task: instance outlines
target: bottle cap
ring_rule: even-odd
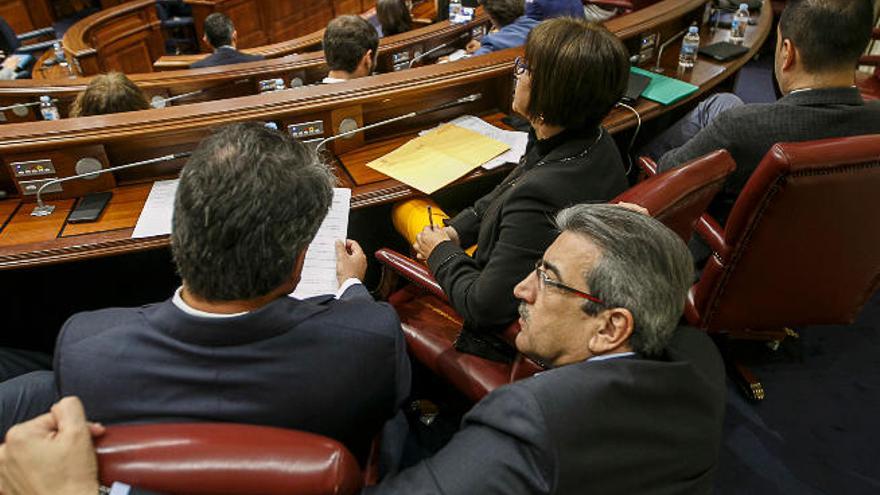
[[[688,30],[689,33],[694,34],[698,34],[699,30],[698,26],[690,26]]]
[[[44,96],[40,96],[40,101],[43,102],[50,102],[50,97],[45,95]]]
[[[739,9],[742,10],[748,10],[749,5],[746,3],[742,3],[739,5]]]

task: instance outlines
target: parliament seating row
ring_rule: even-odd
[[[165,72],[132,74],[128,77],[143,90],[148,98],[180,98],[174,101],[174,105],[213,100],[260,93],[259,81],[281,78],[287,88],[318,83],[326,76],[327,70],[322,50],[266,60],[226,66],[195,69],[185,69]],[[460,48],[472,37],[480,38],[488,29],[488,18],[481,13],[471,23],[453,24],[445,21],[380,40],[378,55],[378,68],[380,72],[391,72],[422,63],[414,58],[442,45],[448,45],[449,49]],[[61,116],[66,116],[76,95],[85,89],[91,77],[64,78],[0,81],[0,106],[7,108],[0,118],[6,122],[22,122],[38,120],[37,106],[15,107],[38,102],[40,96],[46,95],[56,99]]]
[[[0,202],[0,270],[137,251],[167,246],[167,236],[135,240],[130,237],[153,180],[175,176],[183,164],[183,159],[102,175],[98,179],[65,182],[62,193],[45,195],[57,208],[55,214],[41,218],[30,216],[34,200],[32,179],[72,176],[82,158],[96,158],[104,168],[192,149],[201,138],[220,124],[243,121],[273,121],[281,130],[291,124],[316,122],[324,128],[316,137],[325,137],[338,133],[342,122],[367,125],[470,95],[481,94],[478,100],[335,141],[329,147],[340,186],[353,188],[352,206],[359,209],[420,194],[414,189],[364,166],[402,144],[421,130],[463,114],[479,115],[496,124],[509,111],[513,88],[512,61],[522,50],[513,49],[452,63],[423,67],[346,82],[155,110],[45,122],[13,124],[0,127],[0,153],[5,164],[0,172],[0,189],[9,196]],[[641,33],[675,33],[702,14],[703,0],[665,0],[652,6],[652,14],[640,11],[608,21],[608,27],[622,37],[633,53],[638,53]],[[75,225],[64,222],[76,198],[88,192],[113,189],[114,196],[99,222]],[[701,88],[689,98],[697,98],[730,76],[748,56],[724,64],[703,61],[691,72],[680,76]],[[50,159],[54,174],[31,177],[15,176],[14,165]],[[613,133],[636,126],[638,120],[629,110],[617,109],[603,123]],[[684,99],[669,107],[641,99],[635,107],[645,121],[689,101]],[[753,54],[763,42],[770,28],[769,10],[765,10],[748,40]],[[677,55],[671,49],[663,55],[663,66],[675,67]],[[494,171],[476,170],[461,181],[502,172],[504,168]]]

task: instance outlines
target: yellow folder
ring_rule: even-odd
[[[367,166],[427,194],[431,194],[444,186],[449,184],[493,158],[509,149],[508,145],[473,131],[450,124],[445,124],[433,131],[412,140],[390,153],[367,164]]]

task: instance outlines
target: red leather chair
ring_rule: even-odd
[[[766,155],[743,189],[723,228],[707,214],[697,223],[696,230],[713,251],[698,283],[691,288],[684,315],[691,324],[715,334],[737,339],[780,340],[792,332],[786,328],[799,325],[851,323],[867,300],[880,287],[880,193],[880,134],[808,142],[776,144]],[[764,397],[763,386],[749,371],[727,354],[728,369],[752,399],[759,400]]]
[[[859,65],[866,65],[875,67],[872,74],[866,74],[862,72],[857,72],[856,79],[856,83],[864,99],[869,100],[873,100],[880,99],[880,55],[872,55],[866,54],[859,58]],[[880,28],[874,28],[872,35],[872,39],[876,40],[880,40]]]
[[[191,424],[162,424],[109,426],[105,435],[96,440],[96,444],[101,482],[106,486],[118,481],[144,489],[176,494],[214,494],[241,495],[258,493],[268,495],[344,495],[357,493],[363,485],[362,475],[354,456],[338,442],[316,434],[270,427],[222,423],[195,423]]]
[[[462,319],[449,304],[447,298],[425,265],[389,249],[380,249],[375,255],[386,267],[411,282],[387,298],[399,314],[411,355],[438,375],[443,377],[474,403],[499,386],[533,374],[542,368],[525,356],[519,355],[512,364],[500,363],[456,351],[452,345],[461,329]],[[726,151],[717,151],[684,166],[647,179],[615,198],[612,202],[628,202],[638,204],[648,209],[649,213],[677,232],[686,242],[689,238],[694,224],[720,189],[726,178],[734,169],[734,162]],[[512,344],[520,328],[515,322],[504,333],[504,338]]]

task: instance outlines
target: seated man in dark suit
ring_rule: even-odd
[[[521,301],[522,331],[515,341],[519,350],[551,366],[549,370],[494,391],[466,414],[460,430],[437,455],[365,491],[369,494],[470,494],[710,493],[720,445],[725,390],[723,365],[713,344],[704,333],[688,328],[677,328],[693,272],[688,251],[678,236],[650,217],[617,206],[581,205],[563,210],[556,219],[562,233],[548,249],[534,271],[514,289]],[[72,418],[67,428],[56,429],[53,418],[18,426],[13,442],[0,448],[0,484],[13,487],[28,482],[49,487],[37,494],[57,492],[65,485],[48,474],[62,468],[69,486],[83,494],[94,493],[96,472],[87,425],[72,398],[52,410]],[[77,442],[53,442],[49,433],[56,430]]]
[[[778,24],[775,58],[775,71],[780,89],[785,96],[773,104],[744,104],[731,94],[717,95],[700,104],[694,112],[653,141],[643,152],[658,159],[661,171],[672,168],[717,149],[728,149],[736,162],[736,169],[728,178],[722,191],[709,207],[709,212],[723,223],[743,187],[770,147],[777,142],[790,142],[880,133],[880,102],[865,103],[854,85],[855,70],[858,59],[868,44],[872,29],[873,10],[871,0],[797,0],[787,2]]]
[[[240,422],[293,428],[314,432],[340,440],[363,462],[373,437],[398,410],[409,391],[410,368],[397,315],[389,305],[375,302],[360,282],[366,268],[366,258],[355,241],[337,245],[337,276],[341,286],[338,293],[301,300],[288,296],[299,282],[307,248],[328,211],[332,195],[333,175],[305,145],[258,123],[229,125],[201,142],[182,171],[176,195],[171,242],[175,264],[184,283],[171,298],[161,303],[132,308],[112,308],[73,315],[58,335],[54,361],[55,381],[61,395],[79,395],[93,419],[108,423],[181,420]],[[4,385],[29,378],[26,374]]]
[[[237,32],[230,18],[221,13],[212,13],[205,18],[204,29],[204,41],[214,48],[214,53],[190,65],[190,68],[197,68],[210,67],[233,64],[263,60],[263,56],[244,53],[236,50]]]
[[[323,39],[323,46],[324,54],[329,70],[329,75],[321,82],[327,84],[343,82],[352,79],[368,76],[375,70],[379,40],[378,32],[369,22],[359,16],[351,15],[343,15],[332,20],[326,28]]]

